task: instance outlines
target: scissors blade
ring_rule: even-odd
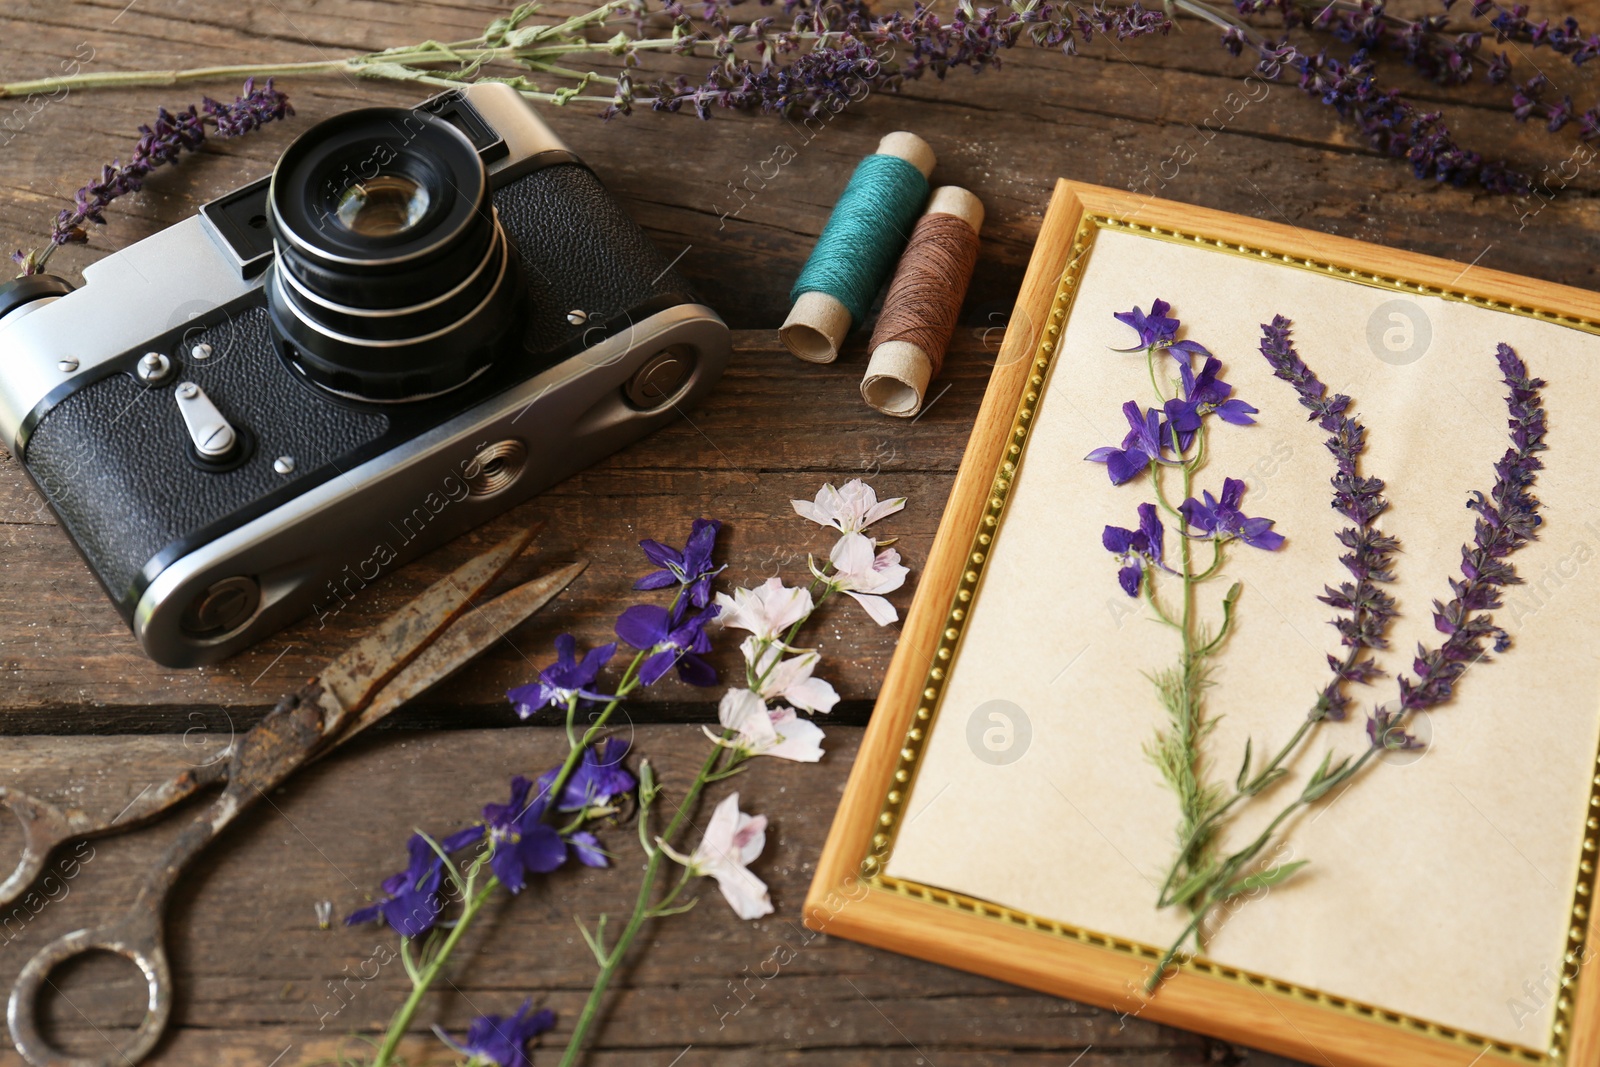
[[[508,632],[538,611],[570,584],[589,564],[581,560],[508,591],[491,602],[467,615],[451,627],[382,688],[369,705],[334,741],[329,750],[342,744],[433,685],[445,679],[485,651]]]
[[[328,666],[318,677],[324,691],[332,695],[347,713],[357,712],[366,706],[371,697],[467,610],[471,603],[496,580],[542,528],[542,522],[520,532],[436,582]]]

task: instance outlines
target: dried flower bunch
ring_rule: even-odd
[[[1385,587],[1393,582],[1399,543],[1377,525],[1390,506],[1384,481],[1360,470],[1368,435],[1347,394],[1331,393],[1295,350],[1289,320],[1281,315],[1261,326],[1260,352],[1278,378],[1288,382],[1321,430],[1334,463],[1331,507],[1349,523],[1336,533],[1348,579],[1325,588],[1320,600],[1332,608],[1343,654],[1328,656],[1330,676],[1284,746],[1258,767],[1248,739],[1232,786],[1207,780],[1202,744],[1215,722],[1204,719],[1201,698],[1208,666],[1235,618],[1238,584],[1224,596],[1215,633],[1195,613],[1194,589],[1215,575],[1230,541],[1274,551],[1285,542],[1268,521],[1239,513],[1243,483],[1226,478],[1220,497],[1189,495],[1205,454],[1206,415],[1246,425],[1258,411],[1238,400],[1218,377],[1222,364],[1194,340],[1176,340],[1180,325],[1157,300],[1148,314],[1136,308],[1115,317],[1137,330],[1158,404],[1123,406],[1132,429],[1120,448],[1099,448],[1086,458],[1106,464],[1114,484],[1125,484],[1149,471],[1156,503],[1141,503],[1139,529],[1106,526],[1102,541],[1118,563],[1117,581],[1129,596],[1144,595],[1157,621],[1181,633],[1180,664],[1153,676],[1169,720],[1148,752],[1180,799],[1179,846],[1158,896],[1157,907],[1183,906],[1191,917],[1146,984],[1153,991],[1188,944],[1201,948],[1207,921],[1220,906],[1283,882],[1309,861],[1275,862],[1268,854],[1286,820],[1361,774],[1383,752],[1422,747],[1407,729],[1415,715],[1450,701],[1465,670],[1510,647],[1509,635],[1493,621],[1505,586],[1522,582],[1509,558],[1535,538],[1541,519],[1532,487],[1542,462],[1546,424],[1540,391],[1543,386],[1508,345],[1498,344],[1495,358],[1505,386],[1510,445],[1494,466],[1495,479],[1488,493],[1470,492],[1466,506],[1477,514],[1471,541],[1463,545],[1459,576],[1448,579],[1452,597],[1432,603],[1432,622],[1444,639],[1435,647],[1418,646],[1410,672],[1396,678],[1396,698],[1374,705],[1366,716],[1366,742],[1359,754],[1339,757],[1330,748],[1300,788],[1244,847],[1218,857],[1215,844],[1228,822],[1253,805],[1273,803],[1267,790],[1290,775],[1290,766],[1326,724],[1346,719],[1354,686],[1370,686],[1386,675],[1376,660],[1400,607]],[[1191,562],[1191,544],[1210,540],[1214,561],[1202,571]],[[1160,383],[1163,355],[1177,359],[1179,373],[1168,392]],[[1168,581],[1178,585],[1180,609],[1173,610],[1156,590]],[[1177,567],[1168,553],[1164,520],[1174,523],[1179,547]],[[1174,507],[1163,480],[1180,476],[1185,502]]]
[[[635,904],[620,931],[608,939],[608,918],[602,914],[591,929],[575,916],[599,970],[560,1063],[577,1064],[611,981],[645,924],[693,908],[692,884],[710,877],[739,918],[753,921],[774,911],[766,886],[749,868],[764,850],[767,818],[742,811],[737,791],[722,797],[693,847],[682,841],[705,787],[740,774],[755,756],[814,763],[822,758],[824,733],[806,714],[829,713],[840,698],[831,685],[815,675],[821,654],[795,644],[808,619],[836,592],[855,598],[880,625],[898,617],[882,594],[898,589],[908,573],[893,548],[878,544],[864,529],[905,507],[905,498],[880,501],[871,487],[856,479],[841,487],[824,485],[813,501],[792,501],[796,513],[840,533],[826,564],[812,559],[810,585],[790,588],[775,576],[752,588],[715,591],[714,581],[724,568],[713,561],[721,522],[697,519],[682,549],[649,539],[640,545],[655,570],[635,582],[637,591],[674,590],[670,604],[633,604],[617,616],[614,641],[582,652],[570,633],[555,639],[556,658],[533,681],[506,694],[521,718],[564,713],[569,752],[564,762],[533,779],[515,775],[506,802],[484,805],[481,819],[447,836],[414,833],[407,842],[408,866],[381,883],[381,896],[348,916],[347,925],[383,921],[401,936],[399,955],[413,984],[368,1065],[388,1067],[428,990],[437,982],[466,930],[501,887],[515,897],[570,861],[593,868],[609,867],[612,856],[594,831],[617,827],[630,810],[645,864]],[[674,672],[690,685],[717,686],[717,672],[704,657],[713,649],[712,632],[732,629],[749,634],[740,645],[745,677],[724,693],[706,758],[661,826],[664,783],[648,758],[629,770],[630,745],[605,730],[626,697]],[[531,998],[512,1016],[480,1016],[460,1040],[436,1029],[441,1040],[476,1066],[528,1067],[528,1042],[555,1024],[551,1010],[534,1011]],[[601,681],[622,643],[635,653],[615,681]]]
[[[662,0],[608,0],[575,16],[540,22],[541,2],[520,4],[472,38],[450,42],[426,41],[338,59],[173,71],[91,72],[0,85],[0,98],[84,88],[177,84],[228,77],[341,74],[447,88],[482,80],[509,83],[527,98],[554,105],[591,103],[608,119],[642,106],[671,112],[688,108],[704,119],[717,108],[814,116],[877,90],[896,90],[908,81],[965,68],[977,72],[1001,65],[1004,52],[1024,42],[1072,55],[1099,36],[1122,41],[1170,32],[1175,14],[1200,18],[1222,29],[1221,44],[1236,57],[1248,50],[1257,60],[1257,73],[1272,81],[1289,74],[1302,90],[1357,126],[1377,152],[1406,159],[1421,179],[1526,194],[1533,184],[1525,172],[1460,145],[1438,111],[1423,109],[1378,81],[1379,62],[1390,55],[1444,88],[1465,85],[1481,68],[1488,83],[1510,87],[1512,113],[1520,120],[1539,118],[1552,133],[1573,122],[1586,143],[1600,138],[1600,104],[1581,109],[1568,97],[1551,100],[1542,72],[1517,82],[1509,53],[1490,44],[1550,49],[1579,66],[1600,52],[1600,35],[1586,35],[1573,17],[1556,24],[1529,21],[1527,6],[1472,0],[1463,18],[1452,0],[1439,0],[1439,12],[1413,20],[1389,14],[1384,0],[1172,0],[1160,10],[1096,0],[1089,6],[1052,0],[983,7],[961,0],[947,19],[918,1],[908,11],[876,11],[864,0],[757,0],[757,17],[740,18],[746,0]],[[712,59],[703,78],[643,71],[662,55]],[[1321,45],[1292,44],[1288,35],[1305,31],[1349,50],[1341,58]],[[1272,36],[1259,24],[1274,17],[1282,34]]]

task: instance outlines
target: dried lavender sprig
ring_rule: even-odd
[[[1360,49],[1344,62],[1323,52],[1306,54],[1286,39],[1275,41],[1261,37],[1253,28],[1199,0],[1171,0],[1174,7],[1205,19],[1223,28],[1223,46],[1236,56],[1247,48],[1258,56],[1257,73],[1268,80],[1279,80],[1286,68],[1297,72],[1299,89],[1335,109],[1340,116],[1356,125],[1378,153],[1408,159],[1416,177],[1459,186],[1473,182],[1494,193],[1523,193],[1532,186],[1529,177],[1503,162],[1491,161],[1457,143],[1439,113],[1421,111],[1393,89],[1380,89],[1376,80],[1372,54]],[[1287,29],[1301,23],[1293,0],[1236,0],[1242,10],[1252,13],[1270,8],[1282,11]]]
[[[1280,315],[1264,326],[1260,350],[1279,378],[1292,383],[1309,415],[1329,436],[1325,444],[1335,459],[1332,507],[1355,525],[1339,530],[1338,539],[1347,550],[1340,560],[1354,579],[1326,589],[1320,600],[1344,614],[1333,621],[1347,650],[1344,659],[1328,656],[1333,675],[1308,715],[1308,721],[1343,720],[1349,699],[1345,688],[1351,684],[1368,684],[1383,674],[1367,651],[1388,648],[1386,633],[1397,613],[1395,599],[1379,586],[1394,581],[1393,558],[1399,543],[1378,529],[1376,522],[1388,507],[1383,479],[1362,475],[1358,468],[1366,446],[1367,430],[1359,420],[1347,413],[1352,400],[1345,394],[1332,394],[1299,356],[1290,337],[1291,321]]]
[[[1368,52],[1387,51],[1399,53],[1407,64],[1438,84],[1452,88],[1471,82],[1481,62],[1489,84],[1510,86],[1512,115],[1519,121],[1541,120],[1547,132],[1555,133],[1576,119],[1581,139],[1589,143],[1600,139],[1600,103],[1580,112],[1569,94],[1552,101],[1544,98],[1550,82],[1541,72],[1520,83],[1511,81],[1512,63],[1504,49],[1485,57],[1484,30],[1473,29],[1450,33],[1449,14],[1457,0],[1440,0],[1442,13],[1411,20],[1388,13],[1385,0],[1278,0],[1234,0],[1241,15],[1284,8],[1285,28],[1304,23]],[[1569,17],[1553,28],[1547,20],[1532,24],[1526,17],[1526,4],[1507,8],[1491,0],[1478,0],[1470,6],[1472,19],[1486,19],[1496,42],[1520,41],[1534,48],[1548,47],[1580,66],[1600,53],[1600,35],[1584,34],[1576,19]],[[1295,8],[1300,5],[1316,12],[1307,22]]]
[[[1253,842],[1223,860],[1213,877],[1190,897],[1191,922],[1168,949],[1145,984],[1147,992],[1156,989],[1188,939],[1199,930],[1213,908],[1239,894],[1283,881],[1307,861],[1281,865],[1250,875],[1243,874],[1271,842],[1284,821],[1363,772],[1380,752],[1421,746],[1404,730],[1410,716],[1449,701],[1462,674],[1473,664],[1488,659],[1487,642],[1497,654],[1509,648],[1509,634],[1494,624],[1491,612],[1501,606],[1501,589],[1522,582],[1508,558],[1537,537],[1540,503],[1531,491],[1538,471],[1544,467],[1538,453],[1545,451],[1546,417],[1540,392],[1546,381],[1528,376],[1526,365],[1508,345],[1500,343],[1495,353],[1507,394],[1511,445],[1494,467],[1496,478],[1490,493],[1470,492],[1467,506],[1478,513],[1472,541],[1462,546],[1461,579],[1451,578],[1452,600],[1434,603],[1434,626],[1447,637],[1435,650],[1420,646],[1412,668],[1416,678],[1399,677],[1400,706],[1394,713],[1377,707],[1368,719],[1369,746],[1355,759],[1346,756],[1334,765],[1330,751],[1301,792],[1280,811]]]
[[[1277,377],[1292,384],[1311,419],[1330,435],[1325,443],[1335,460],[1331,506],[1355,525],[1339,530],[1337,538],[1348,551],[1339,559],[1354,579],[1326,589],[1318,599],[1339,611],[1332,621],[1346,650],[1343,657],[1327,656],[1332,674],[1305,718],[1273,757],[1252,775],[1249,741],[1233,793],[1220,803],[1195,833],[1195,843],[1212,838],[1220,821],[1241,801],[1257,795],[1287,775],[1284,764],[1323,720],[1343,720],[1349,703],[1348,686],[1371,683],[1384,674],[1368,651],[1388,648],[1387,632],[1397,612],[1395,599],[1379,586],[1394,581],[1393,558],[1399,543],[1378,529],[1376,521],[1388,508],[1383,480],[1362,475],[1358,469],[1367,441],[1366,427],[1348,412],[1352,399],[1343,393],[1332,393],[1302,359],[1291,340],[1291,320],[1276,314],[1271,323],[1261,325],[1260,351]],[[1177,862],[1170,868],[1159,897],[1159,907],[1185,903],[1204,886],[1203,878],[1192,877],[1175,887],[1181,865],[1195,846],[1186,841]]]
[[[1457,86],[1471,82],[1476,70],[1474,59],[1482,59],[1483,31],[1475,30],[1448,35],[1448,14],[1438,14],[1411,21],[1387,13],[1385,0],[1340,0],[1322,7],[1311,21],[1313,27],[1331,29],[1335,36],[1368,51],[1381,49],[1402,53],[1406,62],[1440,85]],[[1550,48],[1567,56],[1578,66],[1600,53],[1600,35],[1583,36],[1576,19],[1567,18],[1563,27],[1550,27],[1548,22],[1528,23],[1525,4],[1509,10],[1490,0],[1478,0],[1471,6],[1473,19],[1495,12],[1488,21],[1498,43],[1514,40]],[[1555,133],[1580,116],[1569,94],[1554,102],[1543,99],[1550,82],[1541,72],[1521,83],[1511,82],[1512,63],[1503,49],[1488,57],[1485,80],[1494,85],[1510,83],[1512,115],[1520,122],[1539,118],[1548,132]],[[1580,135],[1585,142],[1600,138],[1600,106],[1591,106],[1581,117]],[[1456,0],[1440,0],[1445,13],[1453,7]],[[1255,4],[1257,0],[1235,0],[1241,7]]]
[[[1502,606],[1501,589],[1524,582],[1506,558],[1535,538],[1542,521],[1531,487],[1543,463],[1537,454],[1545,450],[1546,417],[1539,391],[1547,383],[1528,376],[1525,363],[1503,342],[1496,351],[1504,382],[1511,390],[1508,400],[1512,445],[1495,465],[1497,478],[1489,496],[1474,491],[1466,506],[1478,513],[1473,542],[1462,547],[1461,578],[1449,580],[1453,595],[1449,602],[1434,601],[1434,628],[1447,635],[1443,643],[1432,651],[1419,645],[1413,667],[1415,678],[1399,677],[1400,709],[1392,714],[1379,709],[1369,717],[1368,732],[1378,746],[1410,716],[1448,701],[1460,676],[1471,664],[1489,659],[1483,645],[1490,641],[1496,654],[1510,647],[1510,635],[1494,624],[1489,612]],[[1412,739],[1402,732],[1392,737],[1408,748]]]
[[[139,190],[147,176],[158,167],[177,162],[184,152],[197,150],[206,140],[208,126],[222,139],[244,135],[266,124],[294,114],[286,95],[276,89],[271,78],[259,89],[251,78],[245,81],[242,94],[233,103],[223,103],[203,97],[203,114],[193,105],[175,114],[161,107],[153,125],[140,125],[140,137],[126,165],[117,160],[103,168],[100,176],[77,191],[74,208],[61,210],[54,222],[49,242],[42,250],[16,251],[11,257],[24,276],[39,273],[57,248],[67,244],[88,243],[88,224],[105,225],[104,211],[116,198]]]
[[[688,15],[681,0],[667,0],[663,9],[673,19],[680,52],[710,51],[719,61],[697,85],[682,77],[634,85],[631,79],[619,83],[617,97],[602,117],[630,113],[635,103],[649,103],[653,110],[677,111],[689,106],[700,118],[709,118],[715,108],[815,115],[841,98],[878,90],[893,90],[930,72],[941,79],[951,70],[966,68],[977,72],[1002,65],[1002,52],[1025,40],[1072,55],[1099,34],[1122,40],[1169,32],[1172,23],[1164,13],[1134,3],[1116,7],[1097,0],[1089,7],[1049,0],[1025,7],[977,7],[963,0],[947,23],[919,1],[912,12],[875,13],[859,0],[825,4],[811,0],[783,4],[793,22],[784,30],[770,17],[735,24],[730,13],[742,0],[706,0],[699,23]],[[738,59],[735,49],[752,45],[756,59]],[[910,51],[904,62],[893,58],[900,48]],[[796,58],[784,64],[777,57],[799,52]]]

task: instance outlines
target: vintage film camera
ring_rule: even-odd
[[[408,109],[360,108],[315,125],[285,150],[272,175],[208,204],[196,215],[87,268],[81,289],[44,274],[0,286],[0,440],[17,457],[153,660],[177,668],[221,660],[311,611],[325,618],[381,574],[507,509],[675,418],[712,388],[730,356],[729,332],[588,170],[508,86],[481,83]]]

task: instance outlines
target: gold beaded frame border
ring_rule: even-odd
[[[945,679],[959,649],[965,622],[980,589],[990,548],[998,532],[1025,453],[1030,428],[1056,360],[1058,343],[1100,228],[1284,265],[1377,288],[1442,299],[1533,318],[1600,336],[1600,321],[1492,298],[1463,289],[1428,285],[1395,275],[1355,269],[1329,261],[1085,211],[1077,230],[1034,359],[1034,366],[1015,411],[1006,447],[990,485],[989,499],[970,542],[965,567],[898,758],[861,871],[871,886],[974,915],[1138,957],[1154,965],[1164,953],[1157,947],[1077,927],[964,895],[884,874],[916,776],[921,750],[942,705]],[[1470,1032],[1196,957],[1184,961],[1182,968],[1430,1036],[1482,1052],[1490,1051],[1540,1067],[1565,1065],[1577,979],[1587,955],[1587,923],[1596,880],[1596,857],[1600,842],[1600,756],[1597,752],[1576,884],[1574,888],[1554,1021],[1544,1050],[1509,1044]]]

